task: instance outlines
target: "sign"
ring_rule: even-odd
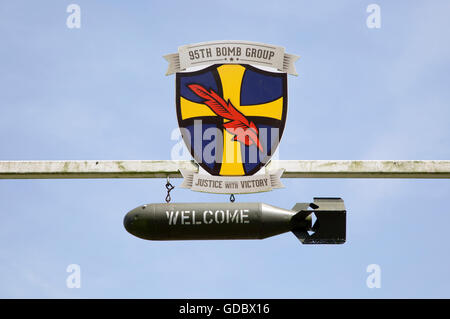
[[[291,209],[286,209],[258,202],[247,203],[171,203],[142,205],[128,212],[124,219],[124,226],[128,232],[140,238],[150,240],[207,240],[230,239],[262,239],[291,231],[304,244],[343,244],[346,240],[346,209],[342,198],[314,198],[314,203],[298,203]]]
[[[203,65],[220,64],[233,64],[240,63],[258,65],[267,67],[271,67],[279,71],[295,75],[297,75],[295,68],[294,63],[299,57],[295,55],[285,53],[283,47],[275,46],[261,43],[244,41],[213,41],[181,46],[177,53],[165,55],[164,58],[169,62],[169,66],[166,75],[184,71],[189,68]]]
[[[293,63],[298,57],[284,53],[284,48],[265,44],[241,41],[215,41],[183,46],[179,48],[178,53],[164,56],[170,62],[168,74],[176,72],[176,112],[182,137],[192,157],[206,173],[182,172],[185,178],[182,186],[197,191],[230,194],[261,192],[283,187],[279,179],[282,172],[261,173],[261,169],[267,164],[277,149],[283,133],[287,114],[287,73],[296,74]]]
[[[275,188],[282,188],[283,186],[280,180],[283,170],[281,169],[271,174],[268,173],[250,176],[234,177],[226,177],[203,174],[199,174],[186,170],[180,169],[183,176],[184,180],[181,186],[183,188],[190,188],[191,190],[203,192],[213,193],[230,194],[253,193],[269,191]]]

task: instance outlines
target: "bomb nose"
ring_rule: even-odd
[[[136,224],[137,224],[139,220],[139,216],[137,212],[134,210],[126,214],[126,215],[124,218],[124,226],[127,231],[132,234],[134,234],[136,229]]]

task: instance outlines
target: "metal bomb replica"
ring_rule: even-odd
[[[138,207],[130,211],[124,218],[124,226],[128,232],[140,238],[150,240],[210,240],[233,239],[263,239],[290,231],[304,244],[343,244],[346,239],[346,210],[343,200],[339,198],[314,198],[314,203],[298,203],[290,210],[279,208],[262,203],[183,203],[149,204]]]

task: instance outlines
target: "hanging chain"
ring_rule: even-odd
[[[170,192],[175,188],[170,182],[169,177],[167,177],[167,181],[165,186],[167,190],[167,195],[165,199],[168,204],[171,200]]]
[[[230,202],[233,202],[231,203],[235,202],[235,198],[234,194],[231,194],[230,197]]]

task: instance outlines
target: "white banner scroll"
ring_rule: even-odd
[[[218,176],[203,174],[199,174],[195,172],[182,169],[180,171],[184,178],[183,183],[179,186],[182,188],[188,188],[194,191],[222,194],[237,194],[254,193],[270,191],[273,189],[284,187],[280,179],[284,169],[280,169],[274,172],[249,176]]]
[[[293,75],[297,75],[294,64],[299,57],[295,55],[286,54],[283,47],[275,46],[261,43],[244,41],[215,41],[211,42],[204,42],[195,44],[185,45],[178,48],[178,53],[168,54],[163,57],[170,63],[166,75],[186,70],[187,68],[210,64],[252,64],[275,68],[279,71],[288,73]]]

